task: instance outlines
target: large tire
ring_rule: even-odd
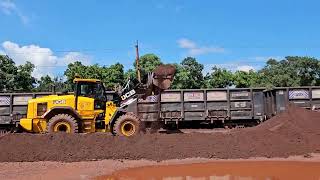
[[[72,116],[68,114],[58,114],[51,118],[47,124],[47,132],[52,133],[59,132],[74,133],[78,133],[78,124],[75,118]]]
[[[137,135],[140,131],[140,122],[139,118],[135,115],[131,113],[129,113],[119,117],[116,121],[113,126],[113,134],[119,136],[124,136],[128,137]]]

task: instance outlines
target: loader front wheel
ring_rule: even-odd
[[[78,131],[78,124],[75,118],[72,116],[68,114],[59,114],[52,117],[47,124],[47,131],[50,133],[60,132],[71,133],[77,133]]]
[[[132,114],[126,114],[121,116],[116,120],[116,121],[113,127],[113,134],[120,136],[124,136],[128,137],[133,136],[138,134],[140,130],[140,121],[138,117],[136,115]]]

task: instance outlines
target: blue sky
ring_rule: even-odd
[[[217,0],[124,0],[113,1],[93,0],[41,0],[0,0],[0,53],[9,54],[19,65],[30,59],[37,67],[34,73],[37,77],[44,74],[57,75],[62,74],[66,64],[75,60],[80,60],[87,64],[97,63],[101,65],[109,65],[118,62],[124,64],[126,69],[131,67],[135,57],[134,44],[137,39],[140,43],[140,54],[155,53],[166,63],[177,63],[187,56],[195,56],[197,60],[205,65],[206,72],[214,65],[228,68],[232,70],[241,69],[259,69],[268,58],[273,57],[279,59],[288,55],[320,57],[320,10],[319,12],[320,2],[315,0],[227,0],[223,1]]]

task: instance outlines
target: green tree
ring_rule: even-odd
[[[320,85],[319,76],[320,78],[320,66],[319,61],[315,58],[308,57],[288,56],[284,60],[278,61],[274,59],[268,60],[264,68],[259,71],[261,78],[263,86],[273,86],[277,87],[282,86],[288,87],[297,86],[307,86]]]
[[[73,86],[73,80],[77,74],[79,76],[82,78],[89,78],[100,79],[108,89],[112,89],[116,86],[120,84],[121,86],[124,82],[124,74],[123,65],[119,63],[117,63],[108,67],[109,66],[104,66],[102,67],[97,64],[86,66],[81,64],[83,63],[79,62],[69,63],[68,67],[64,73],[67,78],[67,84],[69,88],[69,91]]]
[[[123,85],[125,80],[124,77],[124,68],[122,64],[118,63],[115,64],[108,67],[103,67],[103,71],[102,78],[104,83],[106,87],[110,89],[114,89],[116,87],[120,85]]]
[[[54,86],[54,81],[52,79],[49,75],[45,75],[47,76],[42,76],[39,81],[38,79],[37,81],[38,87],[37,85],[36,91],[40,92],[44,92],[51,91],[52,89],[53,84]]]
[[[4,55],[0,55],[0,91],[5,91],[3,90],[10,91],[14,90],[15,85],[14,80],[15,77],[17,73],[18,69],[15,65],[15,62],[9,57]]]
[[[137,75],[135,70],[131,69],[127,70],[124,74],[124,79],[127,80],[130,78],[131,79],[136,78]]]
[[[53,82],[55,87],[55,91],[58,92],[68,91],[67,90],[67,88],[66,83],[63,76],[57,76],[53,78]]]
[[[310,86],[319,85],[320,69],[320,63],[318,59],[310,57],[303,57],[293,56],[290,56],[286,57],[286,59],[291,66],[295,69],[295,72],[300,79],[300,86]]]
[[[80,77],[84,78],[88,75],[86,75],[86,70],[87,72],[86,66],[84,66],[81,62],[77,61],[76,62],[68,64],[68,66],[64,73],[64,74],[67,78],[67,83],[69,90],[72,87],[73,81],[76,75],[80,76]]]
[[[223,88],[228,87],[233,85],[233,76],[232,72],[223,68],[219,68],[215,66],[212,68],[212,72],[207,74],[205,77],[205,87],[208,88]]]
[[[294,68],[291,63],[290,63],[286,60],[277,61],[273,59],[271,59],[267,61],[266,66],[259,71],[259,75],[260,74],[262,78],[262,82],[263,86],[272,87],[278,87],[283,86],[281,87],[299,86],[300,84],[300,77],[297,77],[297,75]]]
[[[35,78],[31,75],[33,71],[35,66],[32,63],[28,62],[22,65],[16,66],[15,62],[9,57],[4,55],[0,55],[0,91],[4,91],[4,90],[8,91],[12,91],[16,90],[21,91],[30,91],[33,89],[35,82]]]
[[[236,71],[233,75],[233,83],[236,87],[237,88],[243,88],[256,87],[260,86],[261,82],[260,81],[260,75],[256,72],[252,70],[248,71],[250,72],[240,71]]]
[[[16,90],[26,91],[30,91],[33,89],[36,82],[36,80],[32,75],[32,73],[35,67],[31,62],[27,61],[26,64],[22,65],[19,65],[17,69],[18,69],[17,72],[16,76],[14,77],[15,87]]]
[[[176,73],[172,86],[173,89],[195,89],[203,87],[203,82],[204,78],[202,73],[203,69],[204,68],[202,64],[198,63],[196,59],[192,57],[187,57],[182,61],[180,65],[175,64],[176,68]]]
[[[139,60],[139,65],[141,74],[141,78],[145,78],[147,75],[147,73],[151,72],[158,66],[162,64],[161,59],[157,56],[154,54],[146,54],[142,56],[141,56]],[[135,68],[136,68],[136,64],[134,63]]]
[[[189,72],[188,72],[179,64],[174,64],[175,68],[176,68],[176,72],[171,88],[174,89],[186,89],[186,83],[188,80],[189,76]]]
[[[53,87],[54,88],[56,92],[63,92],[67,90],[66,87],[66,82],[64,80],[63,76],[57,76],[53,78],[48,75],[41,77],[39,81],[38,79],[37,82],[38,86],[34,89],[36,90],[34,91],[43,92],[53,91]]]

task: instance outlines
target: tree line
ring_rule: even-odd
[[[318,59],[311,57],[288,56],[281,60],[269,59],[263,67],[256,71],[252,70],[248,71],[233,71],[223,68],[215,66],[206,74],[203,75],[204,65],[198,62],[196,58],[190,57],[186,57],[179,63],[174,64],[177,70],[171,89],[178,89],[218,88],[234,87],[238,88],[259,87],[265,87],[269,88],[274,87],[312,86],[320,86],[320,64]],[[16,65],[13,59],[4,55],[0,55],[0,92],[32,92],[49,91],[54,84],[57,91],[72,90],[74,77],[77,75],[83,78],[93,78],[100,79],[110,91],[124,84],[128,78],[136,78],[136,66],[132,69],[125,71],[123,65],[118,63],[108,66],[101,66],[97,64],[91,65],[84,65],[78,61],[68,64],[63,77],[51,77],[47,75],[37,79],[31,75],[35,67],[32,63],[28,62],[22,65]],[[147,76],[147,73],[152,71],[159,65],[163,63],[159,57],[153,54],[147,54],[140,57],[140,68],[142,77]]]

